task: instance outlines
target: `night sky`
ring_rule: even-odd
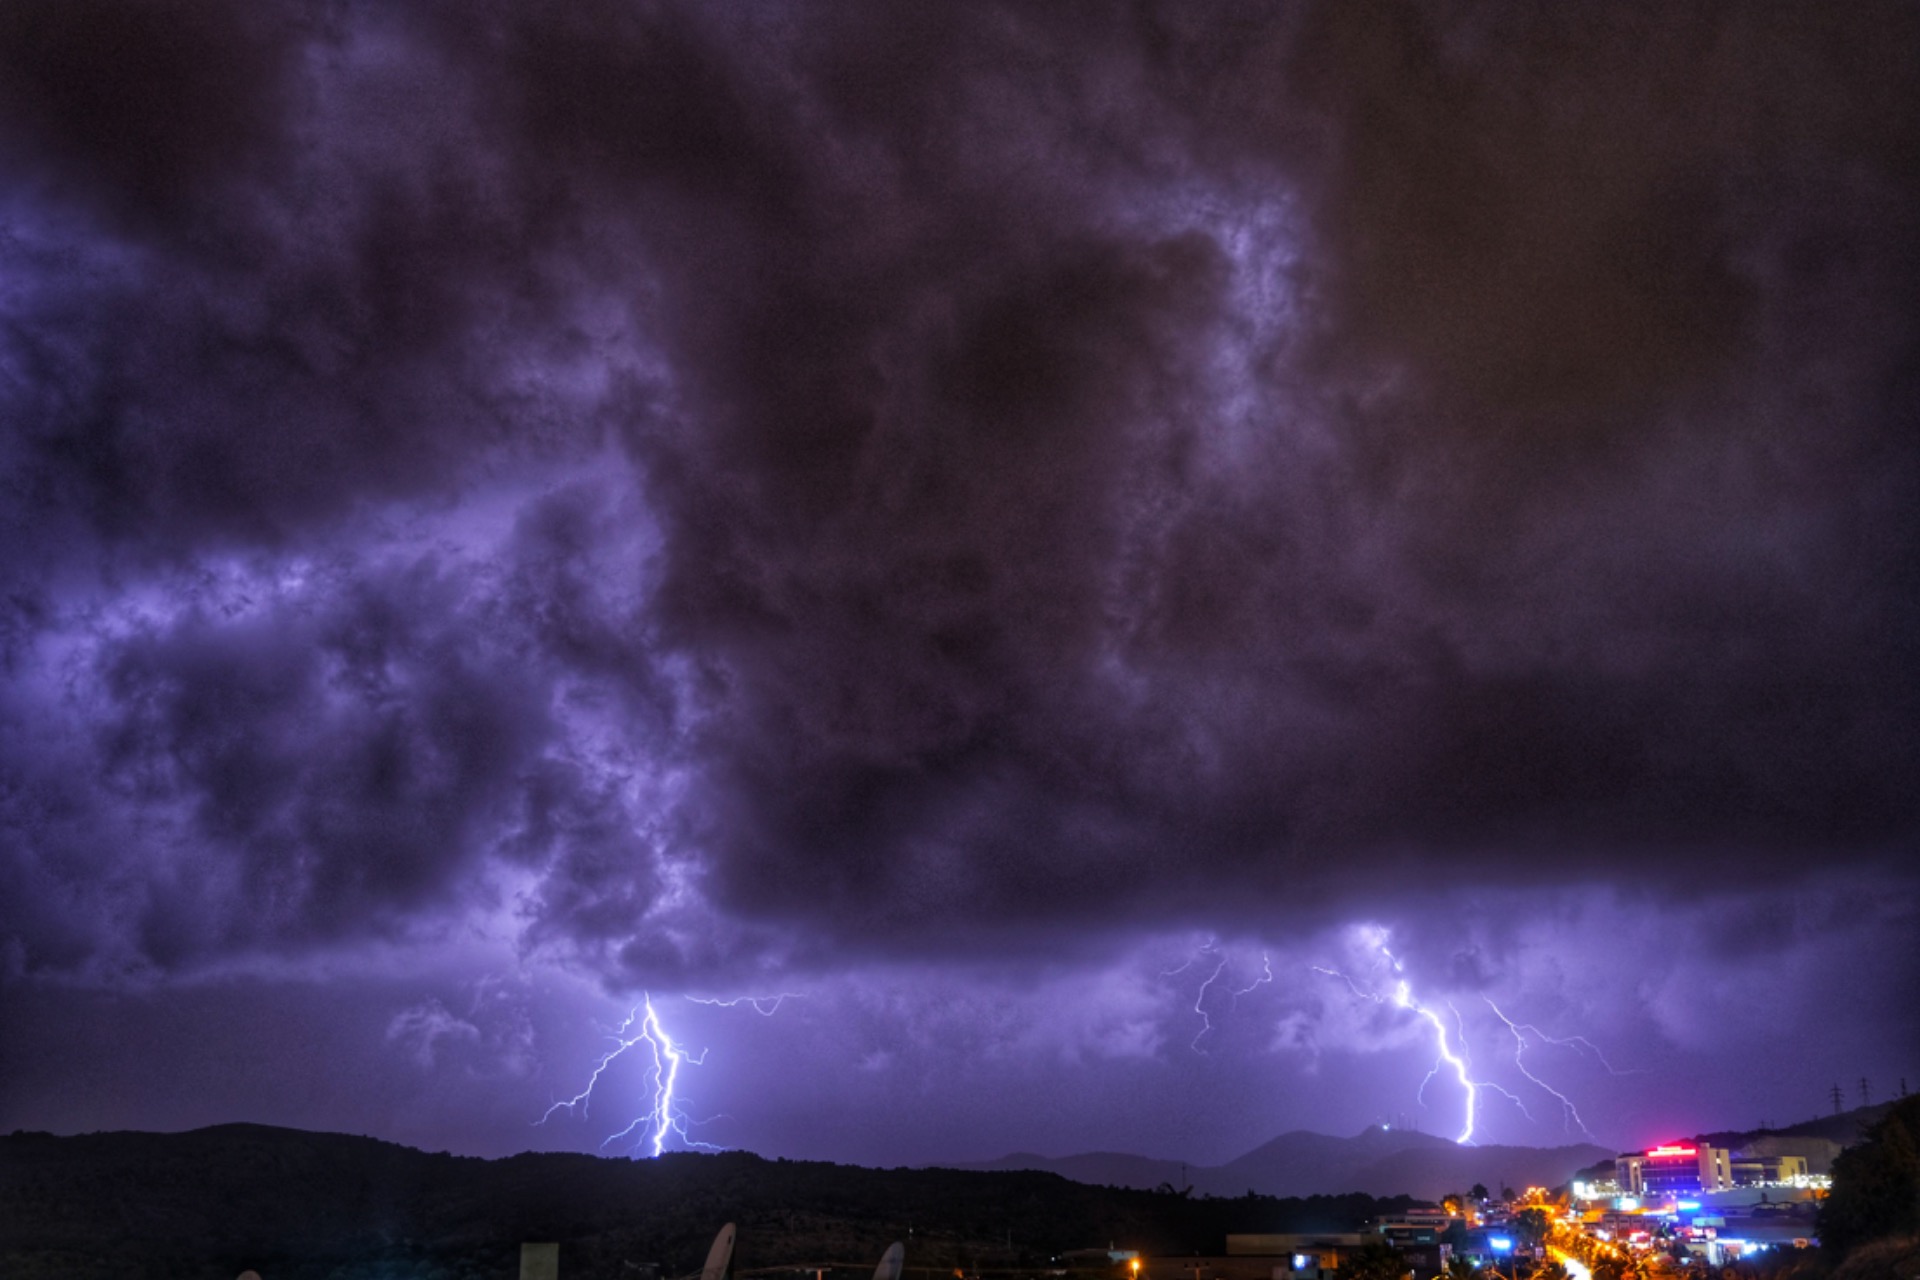
[[[643,1046],[607,1067],[588,1109],[562,1110],[642,998],[687,1052],[676,1097],[691,1140],[775,1155],[893,1164],[1109,1149],[1220,1163],[1283,1131],[1401,1123],[1454,1137],[1463,1093],[1435,1064],[1435,1020],[1484,1082],[1476,1141],[1626,1146],[1705,1129],[1798,1121],[1920,1082],[1920,18],[1914,4],[739,4],[10,0],[0,29],[0,1130],[177,1129],[237,1119],[359,1133],[464,1153],[594,1149],[650,1105]]]

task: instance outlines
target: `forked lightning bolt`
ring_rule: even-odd
[[[698,1065],[704,1061],[704,1053],[694,1058],[678,1047],[662,1025],[648,995],[643,995],[643,1001],[634,1007],[614,1034],[615,1047],[600,1058],[583,1089],[572,1098],[554,1103],[536,1124],[543,1124],[559,1110],[587,1112],[596,1086],[606,1069],[635,1046],[647,1045],[652,1059],[647,1074],[652,1094],[651,1108],[600,1144],[602,1149],[640,1130],[633,1147],[636,1154],[645,1145],[653,1156],[661,1155],[669,1133],[676,1133],[688,1146],[714,1149],[708,1144],[695,1142],[686,1135],[685,1119],[674,1100],[679,1070],[683,1063]],[[640,1028],[629,1035],[637,1020]]]
[[[1391,995],[1385,996],[1340,971],[1315,965],[1312,971],[1341,979],[1355,995],[1383,1004],[1389,1003],[1414,1013],[1433,1029],[1438,1058],[1422,1081],[1418,1096],[1425,1106],[1424,1094],[1433,1077],[1445,1070],[1462,1088],[1466,1101],[1465,1120],[1457,1142],[1470,1143],[1475,1127],[1479,1089],[1490,1089],[1509,1099],[1530,1121],[1534,1118],[1519,1095],[1494,1082],[1472,1079],[1464,1021],[1450,1001],[1447,1006],[1453,1017],[1452,1034],[1439,1014],[1416,999],[1398,958],[1384,944],[1377,947],[1396,977]],[[1584,1037],[1552,1038],[1532,1025],[1515,1023],[1489,998],[1482,998],[1515,1038],[1514,1065],[1527,1080],[1557,1101],[1562,1109],[1563,1126],[1570,1131],[1575,1126],[1591,1139],[1591,1133],[1572,1100],[1534,1073],[1523,1059],[1532,1039],[1589,1054],[1612,1074],[1619,1075],[1596,1047]],[[1453,1049],[1455,1035],[1460,1048]]]
[[[1201,1041],[1215,1028],[1205,1004],[1207,993],[1225,972],[1231,959],[1223,954],[1211,973],[1199,986],[1193,1008],[1202,1020],[1202,1026],[1189,1046],[1195,1053],[1205,1053],[1200,1047]],[[1245,987],[1229,989],[1227,1009],[1233,1008],[1239,998],[1274,980],[1269,956],[1263,954],[1263,970],[1261,975]],[[1161,977],[1174,976],[1190,967],[1203,957],[1216,952],[1218,947],[1209,945],[1176,969],[1162,972]]]
[[[1514,1035],[1516,1043],[1514,1062],[1517,1069],[1530,1081],[1556,1099],[1563,1109],[1563,1129],[1575,1125],[1591,1140],[1592,1135],[1573,1102],[1562,1093],[1539,1078],[1524,1063],[1523,1056],[1528,1043],[1524,1032],[1532,1032],[1548,1043],[1569,1044],[1578,1041],[1586,1045],[1603,1064],[1607,1065],[1603,1055],[1582,1037],[1556,1040],[1541,1033],[1529,1024],[1516,1024],[1489,998],[1483,997],[1490,1008]]]
[[[1441,1068],[1442,1062],[1451,1069],[1465,1094],[1465,1113],[1462,1131],[1456,1141],[1464,1145],[1472,1140],[1477,1102],[1477,1083],[1471,1079],[1466,1061],[1452,1051],[1445,1026],[1439,1016],[1412,997],[1409,983],[1403,978],[1396,985],[1393,1000],[1398,1007],[1411,1010],[1434,1028],[1439,1059],[1423,1081],[1420,1092],[1423,1106],[1425,1085]]]
[[[1439,1015],[1414,997],[1409,981],[1402,976],[1402,964],[1383,944],[1378,948],[1396,976],[1391,996],[1383,996],[1377,991],[1365,988],[1344,972],[1320,966],[1311,966],[1312,970],[1344,981],[1355,994],[1379,1004],[1391,1003],[1396,1007],[1412,1012],[1433,1029],[1437,1055],[1436,1062],[1423,1079],[1417,1096],[1423,1106],[1426,1087],[1443,1069],[1447,1070],[1462,1088],[1465,1100],[1464,1122],[1456,1143],[1465,1144],[1472,1142],[1476,1119],[1479,1088],[1489,1088],[1509,1098],[1527,1115],[1526,1108],[1518,1097],[1495,1083],[1473,1080],[1466,1053],[1464,1028],[1457,1010],[1452,1008],[1461,1044],[1458,1054],[1453,1049],[1447,1027]]]
[[[1571,1048],[1593,1059],[1611,1075],[1617,1077],[1642,1073],[1637,1069],[1617,1070],[1594,1043],[1584,1036],[1555,1037],[1547,1035],[1532,1024],[1516,1024],[1519,1031],[1530,1033],[1544,1043]]]

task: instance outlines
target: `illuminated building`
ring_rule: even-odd
[[[1623,1191],[1619,1182],[1611,1177],[1603,1180],[1590,1181],[1577,1179],[1571,1185],[1571,1195],[1575,1200],[1585,1202],[1614,1200],[1622,1195]]]
[[[1353,1255],[1379,1245],[1381,1231],[1340,1233],[1228,1234],[1225,1255],[1152,1257],[1142,1259],[1137,1280],[1336,1280]],[[1445,1273],[1451,1255],[1448,1246],[1437,1241],[1403,1243],[1395,1247],[1413,1280],[1436,1280]]]
[[[1403,1248],[1412,1245],[1430,1245],[1439,1243],[1449,1230],[1457,1225],[1463,1231],[1469,1225],[1465,1217],[1448,1213],[1443,1209],[1434,1210],[1414,1208],[1401,1214],[1384,1216],[1373,1221],[1372,1228],[1397,1247]]]
[[[1769,1155],[1740,1152],[1732,1157],[1731,1168],[1734,1185],[1742,1186],[1800,1185],[1809,1178],[1807,1159],[1794,1155]]]
[[[1805,1160],[1807,1176],[1829,1175],[1834,1160],[1842,1149],[1839,1143],[1821,1137],[1774,1134],[1764,1134],[1748,1141],[1738,1153],[1744,1156],[1797,1156]]]
[[[1694,1195],[1726,1190],[1734,1186],[1729,1150],[1698,1143],[1668,1143],[1640,1153],[1622,1155],[1617,1161],[1618,1180],[1627,1195],[1657,1200],[1683,1194]]]
[[[1228,1235],[1226,1254],[1144,1258],[1138,1276],[1142,1280],[1334,1280],[1347,1257],[1364,1246],[1371,1237],[1363,1233]]]

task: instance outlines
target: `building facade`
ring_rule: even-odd
[[[1642,1152],[1621,1155],[1616,1162],[1618,1180],[1625,1194],[1652,1200],[1659,1200],[1726,1190],[1734,1185],[1729,1150],[1700,1143],[1668,1143]]]

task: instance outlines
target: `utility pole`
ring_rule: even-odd
[[[1863,1107],[1871,1104],[1871,1098],[1868,1078],[1862,1077],[1859,1081],[1859,1085],[1862,1103]]]
[[[1842,1092],[1840,1086],[1835,1082],[1830,1091],[1834,1115],[1838,1116],[1841,1112],[1842,1104]]]
[[[1902,1076],[1899,1082],[1899,1096],[1903,1099],[1908,1096],[1908,1088],[1906,1078]]]

